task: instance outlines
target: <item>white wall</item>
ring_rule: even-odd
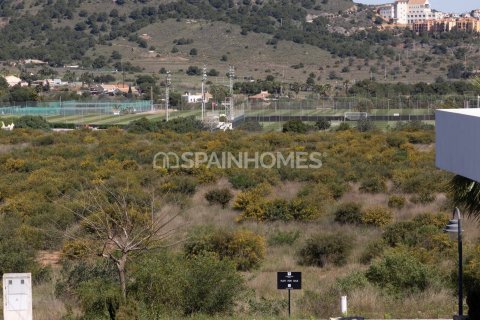
[[[480,182],[480,109],[453,109],[449,110],[436,110],[436,165],[437,167],[468,178]]]

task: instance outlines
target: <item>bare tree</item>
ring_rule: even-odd
[[[112,261],[117,268],[122,295],[125,300],[127,292],[126,288],[127,280],[126,264],[129,259],[145,251],[170,246],[176,243],[172,238],[177,228],[172,226],[172,222],[179,214],[159,214],[155,207],[155,196],[151,196],[140,200],[131,194],[128,187],[120,192],[114,191],[104,187],[98,187],[92,190],[83,192],[83,207],[81,212],[73,211],[80,219],[82,228],[73,234],[67,234],[67,237],[76,239],[80,237],[86,239],[92,245],[88,250],[97,255]]]

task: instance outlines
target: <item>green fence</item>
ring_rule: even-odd
[[[50,102],[40,101],[20,103],[16,105],[4,106],[0,106],[0,115],[20,116],[27,115],[52,116],[87,115],[113,115],[114,113],[127,114],[146,112],[152,110],[152,102],[148,100],[136,100],[132,101],[58,101]]]

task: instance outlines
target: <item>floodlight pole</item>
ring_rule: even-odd
[[[165,100],[166,116],[166,120],[168,123],[169,119],[169,94],[171,83],[171,76],[170,71],[167,71],[166,74],[166,85]]]
[[[201,118],[202,122],[204,120],[205,106],[205,83],[207,79],[207,75],[206,66],[203,67],[202,82],[202,104],[201,109],[202,107],[201,114]]]

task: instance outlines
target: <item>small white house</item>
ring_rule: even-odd
[[[59,86],[63,86],[68,85],[68,82],[65,82],[58,78],[54,79],[49,79],[47,80],[50,86],[56,87]]]
[[[183,101],[187,103],[201,103],[202,101],[202,95],[201,93],[193,94],[189,93],[191,92],[187,92],[181,96],[182,100]],[[205,95],[205,102],[209,102],[209,101],[212,97],[212,95],[210,93],[206,92]]]
[[[29,84],[28,83],[22,82],[22,80],[18,77],[11,75],[9,76],[5,76],[5,79],[10,87],[17,85],[25,86]]]

